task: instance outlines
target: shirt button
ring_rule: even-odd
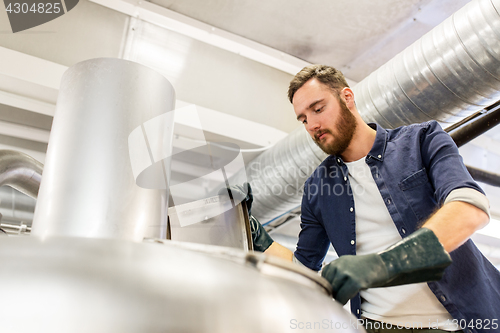
[[[404,234],[406,234],[406,230],[403,228],[401,228],[401,232]]]
[[[354,245],[355,243],[355,241],[353,240],[351,240],[351,245]]]
[[[359,308],[358,310],[357,308],[357,314],[361,313],[360,312]]]
[[[387,199],[387,204],[391,204],[391,202],[392,202],[390,198]]]
[[[351,207],[350,210],[350,212],[353,212],[353,207]]]
[[[381,158],[382,156],[383,155],[378,155],[378,158]]]
[[[347,181],[347,177],[344,177],[344,181]]]
[[[337,159],[338,164],[342,163],[341,162],[340,159]]]
[[[441,295],[440,298],[444,303],[446,301],[446,297],[443,295]]]

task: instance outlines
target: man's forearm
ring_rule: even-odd
[[[467,241],[474,232],[484,227],[489,221],[488,215],[482,210],[471,204],[459,201],[452,201],[443,206],[422,226],[433,231],[447,252],[451,252]]]
[[[284,259],[288,261],[293,261],[293,252],[276,242],[273,242],[265,252],[264,251],[265,254],[277,257]]]

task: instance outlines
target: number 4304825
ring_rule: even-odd
[[[22,13],[26,14],[27,13],[37,13],[41,14],[43,13],[50,14],[54,13],[57,14],[61,12],[61,8],[60,3],[34,3],[30,7],[28,3],[10,3],[5,10],[9,13],[16,13],[14,14]]]

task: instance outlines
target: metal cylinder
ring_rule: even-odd
[[[500,174],[491,172],[477,168],[469,166],[466,166],[468,171],[474,179],[474,180],[493,186],[500,187]]]
[[[175,95],[172,85],[160,74],[142,65],[119,59],[100,58],[81,62],[68,69],[63,76],[47,152],[45,168],[35,211],[32,233],[39,236],[56,235],[101,238],[119,238],[139,241],[146,237],[165,238],[168,201],[167,189],[170,167],[161,160],[171,155],[173,130],[173,114]]]
[[[458,147],[462,146],[496,126],[500,123],[500,106],[496,106],[495,108],[477,116],[473,119],[459,126],[448,132],[455,142]]]

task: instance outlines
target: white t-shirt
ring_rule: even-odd
[[[381,288],[372,288],[360,292],[362,300],[361,307],[362,317],[404,327],[425,328],[437,328],[445,330],[457,330],[456,326],[451,323],[452,317],[434,295],[426,283]],[[349,180],[355,201],[356,234],[357,243],[356,250],[358,255],[380,252],[402,239],[391,217],[374,180],[369,167],[366,163],[364,158],[357,161],[345,163],[349,171]]]

